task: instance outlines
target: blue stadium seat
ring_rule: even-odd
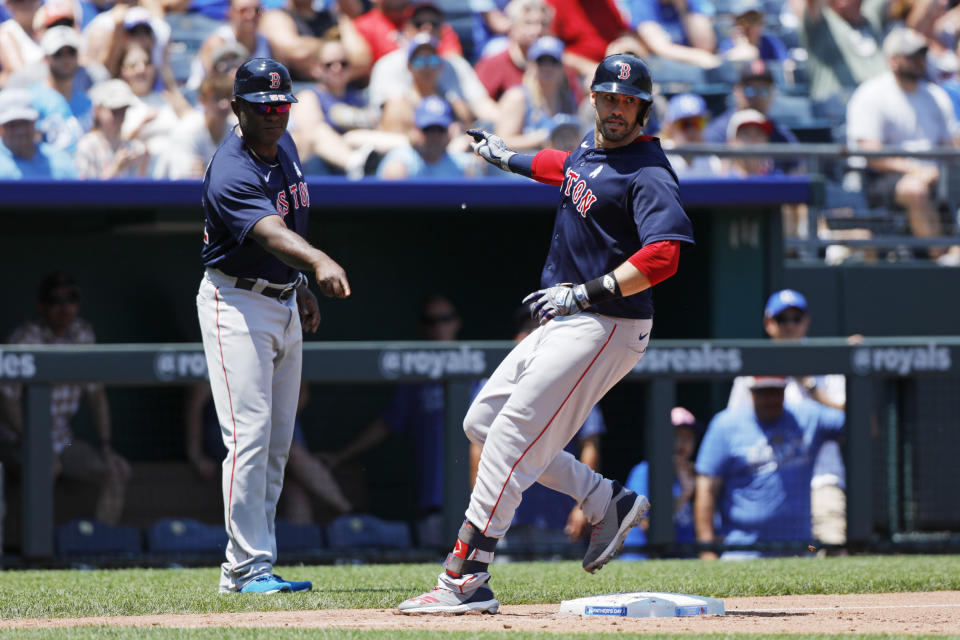
[[[330,548],[335,549],[368,548],[410,548],[412,544],[409,526],[404,522],[382,520],[368,514],[343,515],[327,526],[327,538]]]
[[[659,85],[678,84],[689,86],[704,84],[708,82],[704,69],[689,64],[651,55],[646,61],[652,76]]]
[[[211,32],[224,23],[195,12],[185,12],[181,13],[169,13],[164,17],[171,29],[170,43],[168,47],[168,60],[171,66],[174,76],[179,84],[183,84],[189,76],[192,62],[199,50],[204,40]]]
[[[777,92],[767,112],[768,117],[786,126],[801,125],[808,124],[814,120],[812,101],[809,97],[800,95],[787,95]]]
[[[108,554],[139,554],[142,550],[140,531],[130,526],[112,526],[96,520],[76,519],[58,527],[55,533],[56,552],[60,556]]]
[[[324,536],[322,527],[314,524],[308,524],[298,525],[282,519],[277,519],[275,525],[276,538],[278,551],[283,552],[316,550],[324,547]]]
[[[222,525],[209,525],[187,518],[168,518],[157,521],[146,531],[147,552],[196,552],[223,551],[227,543],[227,535]]]

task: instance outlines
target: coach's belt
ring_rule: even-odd
[[[266,286],[257,292],[265,296],[283,301],[287,300],[292,296],[296,289],[304,280],[303,276],[301,273],[296,282],[290,285],[284,287]],[[247,278],[237,278],[235,284],[236,288],[250,291],[254,291],[254,288],[257,283],[257,279]]]

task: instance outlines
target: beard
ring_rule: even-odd
[[[629,136],[635,136],[638,132],[640,125],[639,119],[630,126],[625,119],[609,117],[601,121],[598,114],[596,118],[596,126],[603,136],[604,139],[610,142],[619,142],[625,139]],[[620,131],[612,131],[607,123],[614,123],[620,126]]]

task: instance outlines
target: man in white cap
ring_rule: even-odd
[[[703,544],[746,545],[781,543],[785,548],[778,550],[725,552],[724,557],[756,557],[760,555],[780,555],[791,552],[789,544],[809,541],[811,534],[811,484],[814,458],[824,442],[842,437],[845,413],[807,399],[794,404],[784,405],[784,391],[788,382],[786,377],[758,376],[747,379],[753,401],[749,405],[725,408],[711,420],[699,450],[695,466],[697,474],[694,513],[697,541]],[[722,523],[719,532],[714,525],[715,510],[720,512]],[[703,551],[701,559],[714,559],[718,556],[712,551]]]
[[[73,28],[61,25],[52,27],[46,31],[41,41],[41,46],[44,51],[48,72],[42,83],[62,96],[66,100],[72,114],[79,122],[83,130],[88,130],[92,124],[91,104],[87,91],[91,85],[90,76],[84,72],[82,76],[78,76],[82,69],[79,63],[79,54],[82,47],[82,39],[79,33]]]
[[[847,141],[850,148],[872,150],[888,146],[912,151],[954,147],[960,130],[949,96],[942,88],[925,80],[928,43],[920,33],[907,28],[896,28],[890,32],[883,42],[883,49],[890,71],[865,81],[856,89],[847,105]],[[936,161],[904,157],[870,158],[863,174],[863,188],[872,207],[899,205],[905,209],[912,234],[921,237],[934,237],[942,235],[943,229],[936,203],[940,172]],[[948,254],[941,247],[929,247],[929,256],[951,266],[960,265],[960,247],[953,247]]]
[[[77,172],[72,159],[67,153],[46,143],[37,143],[37,133],[35,125],[39,114],[31,105],[30,92],[20,89],[8,89],[0,93],[0,138],[3,142],[0,146],[0,179],[10,180],[36,178],[71,179],[77,177]]]
[[[6,89],[26,89],[30,95],[30,105],[39,113],[35,125],[43,140],[53,146],[73,152],[79,139],[92,124],[91,105],[86,93],[92,82],[90,75],[79,67],[78,56],[82,42],[80,35],[70,26],[56,25],[47,29],[41,41],[44,56],[42,60],[17,71],[10,79]],[[106,71],[102,70],[102,76],[107,76]]]

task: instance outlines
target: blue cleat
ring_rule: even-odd
[[[287,582],[272,574],[264,574],[249,581],[240,589],[240,593],[251,593],[270,594],[284,592],[291,592],[293,589],[291,583]]]
[[[277,580],[285,582],[289,585],[292,592],[303,592],[312,591],[312,581],[295,581],[285,580],[278,575],[273,575]]]

